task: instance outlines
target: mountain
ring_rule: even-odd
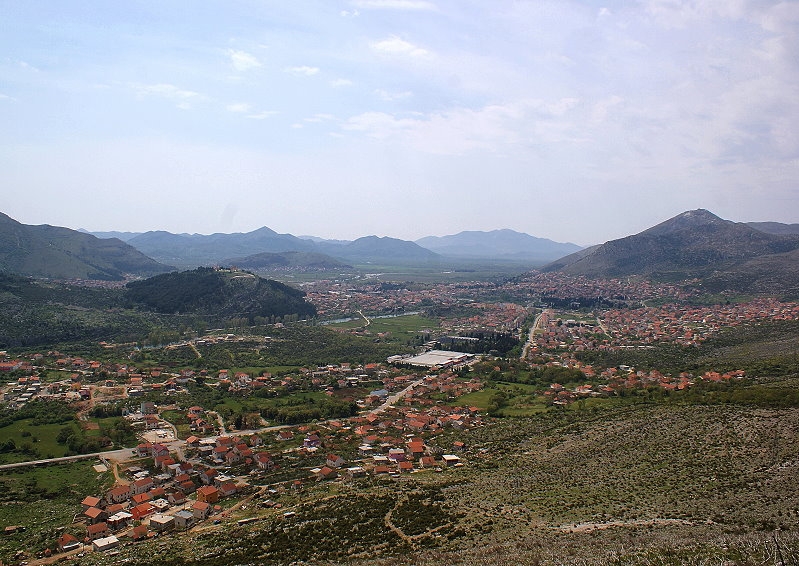
[[[209,315],[222,319],[230,317],[246,317],[252,323],[255,317],[270,317],[292,315],[300,317],[315,316],[315,307],[304,299],[305,293],[276,281],[261,278],[251,273],[234,270],[203,267],[190,271],[166,273],[145,280],[128,283],[124,298],[127,305],[166,314],[190,314]]]
[[[514,259],[534,261],[545,263],[578,251],[581,247],[571,243],[560,243],[507,229],[486,232],[480,231],[464,231],[457,234],[440,237],[430,236],[415,241],[421,246],[444,256],[470,258]]]
[[[731,289],[746,292],[783,292],[793,295],[799,283],[799,236],[767,234],[744,224],[724,220],[704,209],[699,209],[681,214],[638,234],[607,242],[599,246],[564,257],[544,267],[544,271],[559,271],[570,274],[603,277],[621,277],[637,275],[671,281],[700,278],[715,290]]]
[[[799,224],[787,224],[776,222],[748,222],[747,225],[762,232],[778,235],[799,234]]]
[[[202,235],[198,234],[174,234],[163,231],[151,231],[132,238],[129,243],[145,254],[158,260],[184,267],[192,267],[203,265],[222,264],[227,258],[244,257],[264,252],[309,251],[316,251],[314,243],[288,234],[279,234],[265,226],[252,232],[244,233]]]
[[[224,265],[233,265],[239,268],[256,271],[261,270],[271,271],[278,270],[293,270],[314,271],[333,270],[352,269],[351,265],[341,262],[325,254],[310,252],[289,251],[276,253],[268,252],[256,254],[242,258],[232,258],[225,261]]]
[[[317,248],[329,255],[358,263],[390,264],[430,263],[440,259],[439,255],[412,242],[388,237],[378,237],[373,235],[360,238],[344,244],[337,244],[329,242],[316,242]]]
[[[70,279],[123,280],[126,275],[147,276],[170,271],[172,267],[157,262],[119,239],[103,239],[71,229],[46,225],[35,226],[22,224],[0,212],[0,271],[21,275],[57,279]]]
[[[118,231],[96,232],[91,232],[82,228],[77,231],[84,233],[93,235],[98,238],[103,239],[117,238],[122,241],[126,242],[133,238],[142,234],[141,232],[122,232]]]

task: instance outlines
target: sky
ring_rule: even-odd
[[[95,231],[247,232],[265,225],[281,233],[347,239],[373,234],[411,240],[469,230],[511,229],[558,241],[589,245],[636,233],[684,211],[703,207],[731,221],[799,222],[799,1],[737,0],[514,1],[506,0],[236,0],[76,1],[0,0],[0,211],[25,224],[48,224]]]

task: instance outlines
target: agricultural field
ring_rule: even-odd
[[[385,318],[375,317],[368,317],[368,322],[363,318],[356,318],[346,322],[330,324],[329,328],[366,330],[371,334],[389,334],[389,341],[404,343],[418,334],[426,334],[437,330],[439,326],[439,321],[433,318],[417,314],[394,316]]]

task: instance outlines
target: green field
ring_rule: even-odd
[[[397,339],[405,340],[411,335],[428,331],[436,330],[439,326],[438,320],[420,315],[406,315],[388,318],[372,318],[367,315],[371,323],[367,325],[365,320],[359,317],[347,322],[328,325],[332,328],[355,329],[359,328],[368,330],[371,334],[386,333],[395,334]]]
[[[13,559],[15,552],[22,551],[38,553],[48,547],[54,549],[56,540],[64,527],[71,524],[73,518],[81,509],[80,503],[84,497],[101,493],[114,482],[111,473],[98,474],[93,469],[94,461],[83,461],[77,463],[38,467],[0,473],[0,526],[17,525],[26,527],[24,531],[0,538],[0,559],[4,563],[17,563]],[[67,527],[67,531],[81,534],[81,529]]]
[[[60,457],[65,455],[67,448],[57,443],[56,438],[60,430],[67,425],[61,424],[32,425],[32,419],[24,419],[0,428],[0,438],[4,442],[10,439],[14,441],[18,450],[22,449],[25,452],[19,452],[0,454],[0,463],[9,463],[49,457]],[[30,452],[24,449],[30,447]]]

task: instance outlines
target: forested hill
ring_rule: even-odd
[[[140,308],[166,314],[175,313],[209,315],[222,318],[245,317],[252,323],[256,317],[268,318],[295,315],[300,319],[315,316],[316,308],[305,300],[303,292],[273,280],[264,279],[248,272],[209,268],[199,268],[191,271],[176,272],[159,275],[145,280],[128,283],[125,295],[126,306]]]

